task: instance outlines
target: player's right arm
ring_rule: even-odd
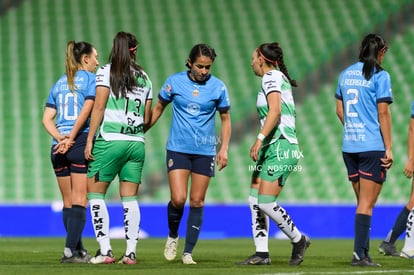
[[[55,123],[55,119],[57,112],[55,108],[47,107],[45,107],[44,114],[43,113],[42,123],[44,127],[49,134],[51,136],[59,142],[66,138],[66,136],[62,135],[57,128]]]

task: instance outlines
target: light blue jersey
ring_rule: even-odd
[[[414,120],[414,101],[412,101],[411,110],[411,118],[413,118]]]
[[[335,97],[343,101],[344,119],[344,125],[342,149],[343,152],[352,153],[371,151],[384,151],[385,149],[378,118],[378,111],[377,104],[383,102],[392,103],[392,95],[391,82],[389,74],[383,70],[373,74],[368,82],[362,74],[363,62],[358,62],[346,68],[340,75]]]
[[[208,80],[203,84],[192,81],[188,75],[187,71],[172,75],[168,78],[163,85],[158,96],[160,101],[166,103],[172,102],[172,118],[169,136],[167,142],[166,149],[177,152],[192,154],[215,156],[217,139],[215,133],[215,117],[216,111],[223,112],[230,109],[230,103],[226,86],[223,82],[214,76],[210,76]]]
[[[95,84],[95,74],[82,70],[77,70],[74,81],[75,90],[73,93],[69,88],[67,79],[67,75],[65,74],[58,80],[50,90],[46,105],[46,107],[54,108],[57,112],[55,122],[57,128],[62,135],[65,135],[70,133],[80,113],[86,99],[94,100],[96,95]],[[88,132],[89,128],[89,119],[80,131],[79,133]],[[58,142],[53,138],[53,145]]]

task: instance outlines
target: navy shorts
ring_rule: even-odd
[[[347,169],[348,175],[349,180],[353,182],[358,181],[360,177],[367,179],[372,180],[379,183],[383,183],[386,178],[386,169],[381,166],[382,163],[381,160],[385,155],[385,151],[370,151],[366,152],[354,153],[349,153],[343,152],[343,158]]]
[[[87,162],[84,157],[84,150],[86,145],[87,133],[81,133],[75,140],[74,145],[64,154],[53,154],[53,145],[51,151],[51,160],[54,171],[56,176],[59,177],[70,176],[71,173],[86,174],[87,172]]]
[[[169,173],[171,170],[180,169],[190,170],[192,172],[210,177],[214,177],[215,173],[214,174],[215,168],[215,156],[211,156],[195,154],[189,154],[183,153],[167,150],[166,159],[167,169]]]

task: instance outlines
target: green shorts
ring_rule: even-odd
[[[141,175],[145,158],[145,145],[143,142],[133,141],[124,141],[120,140],[114,141],[106,141],[101,138],[97,138],[94,144],[93,151],[94,160],[89,163],[87,176],[90,178],[95,177],[97,181],[110,182],[118,175],[120,181],[127,181],[139,184],[141,181]]]
[[[269,145],[262,148],[259,154],[259,158],[257,162],[253,171],[252,177],[253,179],[258,178],[270,182],[275,182],[277,181],[280,186],[284,186],[287,179],[291,172],[298,171],[298,162],[302,154],[299,150],[299,146],[296,144],[290,144],[288,140],[284,139],[279,139],[274,143]]]

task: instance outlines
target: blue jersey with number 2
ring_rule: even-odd
[[[383,102],[392,103],[392,93],[390,77],[386,71],[382,70],[373,74],[370,80],[366,80],[362,74],[363,62],[358,62],[346,68],[340,75],[335,97],[343,102],[344,116],[344,123],[342,149],[343,152],[353,153],[371,151],[381,151],[385,150],[384,144],[380,129],[377,104]]]
[[[78,117],[86,99],[94,100],[96,95],[95,74],[82,70],[76,72],[74,84],[75,84],[75,90],[73,93],[69,88],[66,74],[63,75],[54,85],[50,90],[46,105],[46,107],[54,108],[57,111],[55,121],[57,128],[62,135],[69,134],[71,131]],[[80,132],[87,132],[89,129],[89,119]],[[57,140],[53,140],[54,145]]]

